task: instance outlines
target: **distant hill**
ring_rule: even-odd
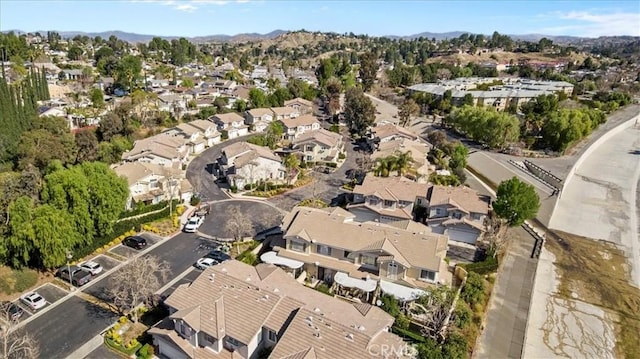
[[[280,36],[292,32],[287,30],[275,30],[266,34],[254,33],[245,33],[233,35],[221,34],[193,37],[185,37],[189,40],[195,42],[236,42],[249,41],[270,40],[275,39]],[[635,38],[628,36],[620,36],[593,38],[569,36],[560,35],[560,36],[537,34],[521,34],[517,35],[508,35],[512,38],[518,40],[537,41],[544,37],[561,44],[573,44],[598,43],[601,41],[609,43],[613,41],[612,39],[625,39],[622,41],[627,41]],[[65,38],[71,38],[79,35],[93,37],[99,36],[106,39],[113,35],[125,41],[133,43],[148,42],[155,37],[159,37],[169,40],[178,38],[181,36],[162,36],[147,34],[139,34],[115,30],[113,31],[96,32],[64,31],[58,33]],[[386,37],[392,39],[415,39],[420,37],[439,40],[456,38],[465,33],[472,33],[465,31],[452,31],[443,33],[431,32],[424,32],[407,36],[387,35],[380,37]],[[9,30],[18,33],[24,33],[23,31],[17,30]],[[48,31],[36,31],[44,34]]]

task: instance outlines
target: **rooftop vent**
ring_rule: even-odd
[[[321,311],[320,308],[316,307],[314,308],[314,312],[319,313]]]
[[[278,293],[279,291],[279,289],[278,288],[274,288],[273,292],[274,290],[274,293]]]
[[[211,273],[209,276],[209,280],[210,282],[214,282],[215,278],[215,273]]]
[[[354,339],[354,338],[353,334],[349,333],[345,336],[345,340],[346,339],[350,341],[353,341]]]
[[[365,329],[365,327],[361,325],[358,327],[359,332],[360,331],[364,331]]]
[[[312,322],[313,321],[313,317],[311,316],[309,316],[306,318],[307,320]]]

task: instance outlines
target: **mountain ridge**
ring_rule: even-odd
[[[113,35],[122,40],[133,43],[148,42],[155,37],[159,37],[168,40],[177,39],[183,37],[190,41],[201,43],[213,41],[222,42],[232,42],[271,39],[275,38],[281,35],[295,31],[277,29],[268,33],[242,33],[233,35],[225,34],[216,34],[210,35],[189,37],[181,36],[163,36],[148,34],[142,34],[117,30],[113,30],[98,32],[68,31],[56,31],[64,38],[72,38],[78,35],[93,37],[99,36],[106,39]],[[537,41],[543,38],[547,38],[555,42],[562,43],[570,43],[588,40],[599,39],[597,38],[562,35],[526,34],[506,34],[514,40]],[[473,34],[473,32],[465,31],[451,31],[449,32],[423,32],[407,36],[395,35],[371,36],[374,37],[381,37],[393,39],[403,39],[408,40],[420,38],[420,37],[439,40],[449,39],[458,37],[463,34]],[[7,33],[12,31],[16,33],[27,33],[21,30],[9,30],[1,32]],[[626,37],[628,36],[620,35],[622,36],[603,36],[598,38]],[[47,31],[33,31],[33,33],[39,32],[44,35]]]

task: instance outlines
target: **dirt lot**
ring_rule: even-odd
[[[617,334],[616,353],[619,357],[630,358],[640,358],[640,341],[637,336],[640,331],[640,289],[632,286],[629,281],[629,270],[625,253],[610,243],[577,236],[561,232],[549,233],[546,248],[556,256],[556,266],[559,270],[560,282],[559,294],[569,299],[577,297],[584,302],[599,306],[617,319],[614,323]]]

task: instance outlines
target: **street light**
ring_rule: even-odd
[[[73,257],[73,252],[68,249],[66,249],[67,267],[69,284],[70,283],[72,287],[72,289],[75,289],[75,286],[74,288],[72,277],[70,269],[70,262]]]

